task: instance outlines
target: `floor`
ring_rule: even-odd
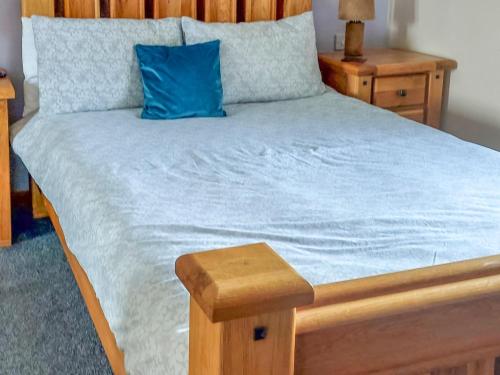
[[[61,247],[48,219],[32,221],[30,211],[18,208],[14,214],[14,245],[8,249],[0,249],[0,374],[101,374],[112,374],[107,360]]]

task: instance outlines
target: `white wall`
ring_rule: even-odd
[[[448,111],[445,118],[444,129],[449,132],[467,140],[500,150],[500,0],[469,1],[471,0],[391,0],[389,8],[389,38],[391,46],[406,48],[452,58],[458,60],[459,68],[451,74]]]
[[[335,33],[345,33],[345,21],[338,20],[338,0],[313,0],[313,6],[316,30],[317,32],[317,41],[318,49],[320,52],[333,50],[334,44],[334,37]],[[365,42],[367,47],[387,47],[388,37],[387,21],[389,5],[391,0],[376,0],[376,19],[372,21],[366,21],[366,29]]]

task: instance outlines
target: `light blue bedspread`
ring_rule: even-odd
[[[500,153],[472,144],[329,91],[322,96],[292,101],[228,106],[228,118],[194,119],[153,122],[138,119],[139,110],[83,113],[34,119],[14,138],[14,147],[57,211],[69,245],[90,278],[120,347],[124,349],[127,370],[133,374],[186,374],[187,357],[188,295],[174,274],[174,261],[182,253],[266,241],[313,284],[342,280],[500,253]]]

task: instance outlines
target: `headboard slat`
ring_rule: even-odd
[[[282,2],[278,6],[278,18],[288,17],[300,14],[304,12],[312,10],[312,0],[278,0]]]
[[[188,16],[209,22],[225,22],[273,20],[299,14],[312,9],[312,0],[22,0],[22,15],[29,18],[31,15],[58,16],[77,18],[97,18],[101,16],[115,18],[136,18],[141,19],[147,17],[159,18]]]
[[[277,0],[242,0],[240,5],[240,13],[243,12],[243,16],[239,17],[238,21],[251,22],[256,21],[275,20],[277,17]]]
[[[55,15],[55,0],[22,0],[22,17],[30,17],[33,15],[45,16],[54,17]]]
[[[194,18],[198,17],[197,16],[197,0],[153,0],[153,14],[154,18],[178,17],[182,16],[186,16]]]
[[[207,22],[230,22],[235,23],[237,20],[237,0],[205,0],[204,5],[204,11],[203,20]]]
[[[69,18],[100,18],[100,0],[64,0],[64,17]]]
[[[145,18],[146,14],[146,7],[145,0],[110,0],[110,18],[128,18],[141,19]]]

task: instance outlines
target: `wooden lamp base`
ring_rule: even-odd
[[[346,24],[345,47],[345,58],[341,61],[350,62],[364,62],[367,60],[363,56],[364,32],[364,23],[360,21],[351,21]]]

